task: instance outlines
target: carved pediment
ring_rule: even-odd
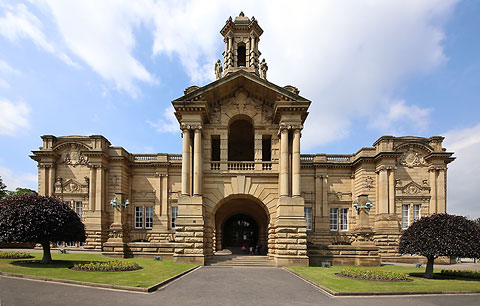
[[[55,192],[55,193],[59,194],[64,193],[87,194],[88,194],[89,186],[87,181],[83,184],[73,179],[69,179],[64,182],[63,183],[61,178],[57,178],[57,180],[54,186]]]
[[[396,187],[397,193],[397,195],[402,196],[400,195],[407,196],[419,196],[428,195],[431,188],[427,186],[423,186],[413,181],[412,181],[403,186],[398,186]]]

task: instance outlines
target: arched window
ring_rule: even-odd
[[[254,132],[252,123],[248,120],[244,119],[239,119],[234,121],[229,125],[228,144],[228,161],[254,161]]]
[[[245,46],[241,45],[239,45],[237,51],[237,61],[238,67],[245,67],[246,65],[246,50]]]

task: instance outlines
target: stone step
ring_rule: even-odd
[[[274,262],[266,256],[248,256],[226,255],[217,255],[210,259],[207,263],[207,265],[212,266],[259,266],[274,267],[276,266]]]

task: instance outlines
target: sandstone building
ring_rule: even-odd
[[[327,259],[339,262],[351,255],[364,258],[381,256],[382,260],[397,260],[398,237],[410,223],[422,216],[446,211],[446,168],[453,158],[442,146],[443,137],[381,137],[370,147],[362,148],[354,154],[300,154],[301,133],[311,101],[301,96],[297,87],[275,85],[267,80],[267,66],[265,61],[260,62],[259,39],[263,31],[254,18],[247,18],[242,13],[234,19],[229,18],[220,32],[224,38],[225,46],[223,66],[219,59],[215,67],[216,80],[202,87],[189,86],[183,96],[172,101],[182,134],[182,154],[131,154],[121,147],[113,146],[104,136],[42,136],[43,144],[31,157],[38,162],[38,189],[40,194],[54,196],[70,204],[81,216],[86,225],[87,239],[82,248],[100,250],[109,255],[126,256],[154,255],[171,256],[177,261],[204,264],[219,250],[261,243],[264,251],[278,265],[306,265]],[[359,239],[357,228],[358,214],[354,207],[362,194],[372,205],[366,221],[371,229],[369,236],[370,249],[351,248]]]

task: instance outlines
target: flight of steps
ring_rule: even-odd
[[[225,266],[234,267],[239,266],[262,267],[276,267],[275,262],[267,257],[269,256],[257,255],[243,255],[234,254],[230,255],[215,255],[207,262],[206,266]]]

